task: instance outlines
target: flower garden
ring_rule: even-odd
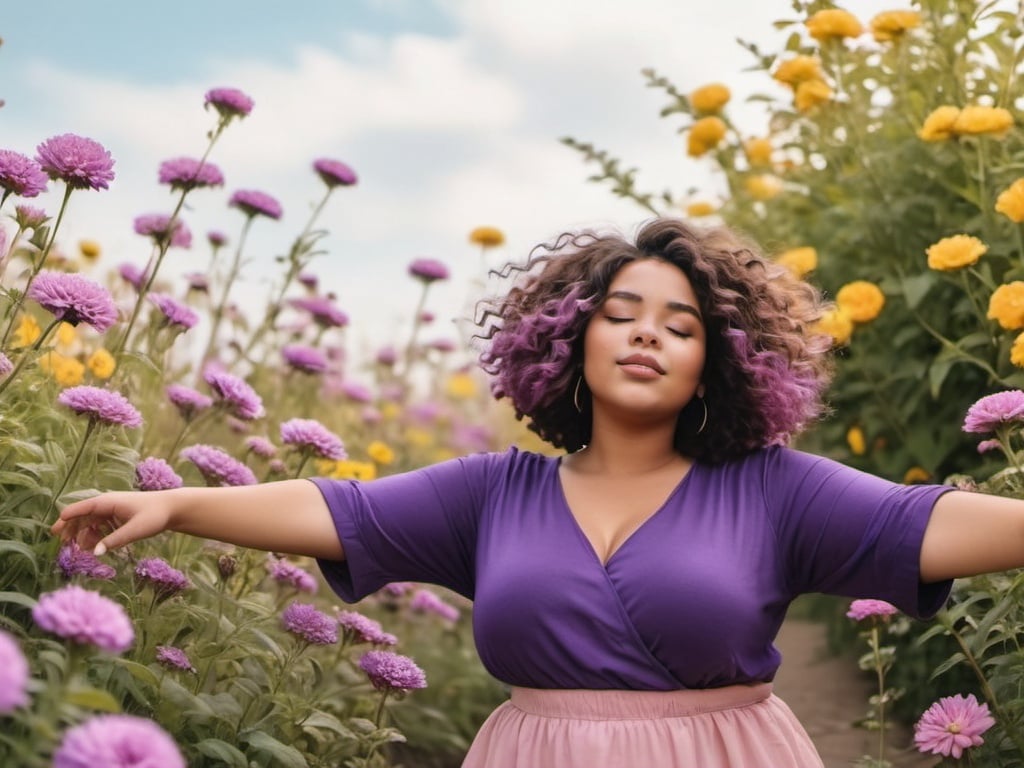
[[[217,146],[258,107],[242,90],[216,87],[195,99],[211,118],[207,143],[154,169],[172,204],[133,221],[149,258],[108,266],[101,242],[64,243],[60,229],[82,195],[99,195],[116,181],[116,163],[99,140],[70,133],[46,138],[33,148],[0,148],[0,758],[0,765],[322,766],[457,765],[477,727],[505,693],[483,670],[473,650],[467,603],[455,595],[424,585],[392,584],[351,609],[338,606],[310,562],[166,534],[101,557],[57,541],[48,530],[61,506],[103,490],[240,485],[317,475],[367,480],[464,453],[532,442],[450,342],[422,342],[420,330],[433,319],[430,286],[449,277],[443,261],[415,259],[405,275],[422,289],[407,337],[355,368],[346,346],[349,318],[314,273],[323,233],[316,221],[335,195],[359,192],[357,174],[342,161],[310,158],[311,217],[281,260],[283,269],[262,315],[246,318],[232,301],[252,233],[282,218],[283,203],[259,189],[235,189],[224,217],[238,229],[194,239],[183,214],[229,178],[217,165]],[[780,51],[745,44],[763,81],[766,123],[757,133],[731,122],[729,86],[715,82],[685,93],[653,70],[643,75],[668,100],[661,117],[678,122],[687,154],[714,169],[720,188],[646,193],[612,153],[575,139],[565,139],[617,194],[636,201],[639,214],[668,214],[737,227],[835,301],[822,326],[833,338],[837,372],[827,417],[800,446],[902,482],[935,482],[1019,497],[1024,495],[1024,135],[1016,76],[1024,65],[1024,20],[1016,7],[963,0],[923,0],[865,21],[828,3],[796,1]],[[1024,578],[1014,571],[959,581],[949,604],[931,623],[913,622],[879,601],[812,602],[838,647],[863,651],[859,664],[879,685],[861,725],[883,734],[895,718],[914,725],[917,749],[959,764],[1024,766]],[[160,270],[171,248],[208,247],[210,269],[171,281]],[[501,230],[481,226],[469,235],[474,248],[502,244]],[[860,765],[889,765],[884,740]],[[57,196],[54,211],[33,205],[44,190]]]

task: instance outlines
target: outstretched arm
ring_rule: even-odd
[[[986,573],[1024,566],[1024,501],[979,493],[952,491],[941,496],[936,502],[922,543],[920,569],[922,582],[931,582]]]
[[[223,488],[188,488],[151,492],[111,492],[68,505],[51,529],[65,540],[75,539],[83,548],[94,549],[98,554],[165,531],[174,531],[264,550],[336,560],[344,560],[344,553],[327,506],[318,488],[308,480],[289,480],[258,485]]]

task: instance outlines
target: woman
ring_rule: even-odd
[[[613,235],[567,235],[535,254],[518,285],[484,314],[486,350],[481,357],[498,397],[508,397],[533,430],[567,455],[555,458],[517,451],[472,456],[368,483],[296,480],[253,487],[106,494],[65,507],[53,531],[101,553],[168,529],[262,549],[318,557],[328,582],[345,600],[354,601],[393,580],[437,583],[475,599],[474,628],[481,657],[490,672],[513,687],[512,696],[485,723],[466,758],[466,766],[821,766],[810,739],[770,687],[781,657],[771,644],[792,598],[807,590],[889,600],[911,615],[928,617],[942,606],[954,577],[1024,565],[1024,507],[1017,501],[955,491],[942,486],[901,486],[783,446],[819,414],[829,371],[828,340],[813,331],[823,308],[818,295],[725,230],[695,231],[678,220],[660,219],[641,227],[634,244]]]

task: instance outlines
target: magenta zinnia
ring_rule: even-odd
[[[186,330],[192,328],[199,320],[199,315],[189,307],[167,294],[159,293],[150,293],[147,297],[162,312],[166,325],[171,325]]]
[[[391,644],[387,642],[388,638],[380,623],[354,611],[340,611],[337,616],[337,621],[342,630],[346,642],[355,643],[368,643],[378,645]]]
[[[214,107],[223,118],[244,117],[249,115],[254,105],[253,99],[238,89],[225,87],[217,87],[209,90],[205,95],[204,105]]]
[[[966,432],[977,433],[993,432],[1003,425],[1024,422],[1024,393],[1020,390],[1008,390],[983,397],[970,406],[966,415],[962,429]]]
[[[290,300],[290,306],[309,312],[315,322],[320,326],[325,328],[346,326],[349,322],[347,314],[336,306],[331,299],[324,297],[310,297],[306,298],[299,298]]]
[[[26,198],[34,197],[46,190],[47,176],[35,161],[19,153],[9,150],[0,150],[0,188],[4,189],[6,194],[13,194]]]
[[[134,572],[137,579],[142,585],[150,585],[161,599],[172,597],[191,587],[191,583],[185,574],[161,558],[155,557],[140,560],[137,564]]]
[[[409,602],[409,609],[416,612],[431,613],[451,622],[455,622],[459,619],[460,613],[458,609],[443,600],[431,591],[426,589],[418,589]]]
[[[357,177],[354,171],[347,165],[339,161],[325,158],[315,160],[313,166],[315,171],[329,188],[337,186],[350,186],[356,184]]]
[[[230,197],[229,206],[238,208],[248,216],[263,215],[276,220],[282,216],[283,211],[279,202],[268,194],[255,190],[238,190]]]
[[[403,691],[426,688],[427,684],[424,672],[411,658],[390,651],[374,650],[363,655],[359,661],[359,665],[366,673],[374,687],[380,690]]]
[[[325,459],[340,460],[347,458],[347,454],[342,440],[316,420],[295,418],[282,423],[280,427],[281,440],[284,444],[293,446],[298,450],[311,452]]]
[[[124,396],[117,392],[87,385],[82,385],[68,388],[62,391],[57,399],[59,403],[70,408],[78,414],[87,415],[90,419],[110,425],[119,425],[129,427],[139,427],[142,423],[141,414]]]
[[[183,650],[173,646],[160,645],[156,646],[155,657],[157,662],[168,668],[194,673],[196,670]]]
[[[246,438],[244,443],[247,450],[262,458],[273,458],[277,452],[277,448],[268,439],[258,436],[251,436]]]
[[[311,605],[296,602],[288,606],[282,613],[282,624],[285,629],[311,644],[325,645],[337,643],[337,624],[328,616]]]
[[[164,459],[157,457],[148,457],[137,464],[135,470],[135,486],[142,491],[153,491],[177,488],[183,486],[183,480]]]
[[[139,266],[126,262],[118,266],[118,272],[120,276],[137,290],[141,290],[146,281],[147,276]]]
[[[116,570],[111,566],[102,562],[91,552],[83,549],[73,540],[63,544],[58,554],[57,565],[65,579],[70,579],[76,576],[82,576],[104,580],[113,579],[116,575]]]
[[[229,413],[243,420],[251,420],[262,417],[264,413],[262,400],[251,386],[239,377],[229,373],[209,370],[204,374],[204,378],[213,391],[219,404],[225,408]]]
[[[48,271],[44,271],[39,273],[29,289],[28,296],[37,302],[57,318],[72,325],[84,322],[100,333],[107,331],[116,321],[118,316],[117,309],[109,292],[98,284],[77,274]]]
[[[113,168],[114,162],[107,150],[94,140],[72,134],[64,134],[47,139],[37,147],[37,159],[42,170],[52,179],[61,179],[72,189],[106,189],[114,177]]]
[[[27,205],[17,205],[15,208],[15,219],[19,227],[25,229],[36,229],[49,220],[45,210]]]
[[[959,695],[941,698],[926,711],[914,727],[914,742],[920,752],[941,755],[957,759],[961,758],[965,749],[980,745],[984,742],[981,735],[995,724],[986,704],[980,704],[972,693],[966,697]]]
[[[316,579],[309,573],[300,567],[284,559],[278,558],[272,555],[268,555],[267,567],[272,579],[281,584],[290,585],[300,592],[315,593],[318,585]]]
[[[192,234],[183,221],[175,219],[172,230],[170,215],[154,213],[141,215],[135,218],[133,223],[134,231],[138,234],[152,238],[155,244],[160,245],[169,238],[169,245],[186,249],[191,247],[192,239]]]
[[[257,484],[258,480],[249,468],[223,451],[212,446],[201,444],[196,444],[182,450],[180,455],[194,464],[210,486],[237,486]]]
[[[128,616],[120,605],[97,593],[75,585],[69,585],[53,592],[42,594],[32,612],[33,620],[42,629],[79,644],[90,644],[110,653],[120,653],[130,648],[134,640],[134,630]]]
[[[199,412],[213,406],[213,398],[184,385],[172,384],[167,387],[165,391],[169,400],[174,404],[183,418],[188,421]]]
[[[885,601],[873,599],[859,599],[851,602],[848,610],[846,616],[856,621],[860,621],[869,617],[875,616],[882,617],[889,616],[897,613],[898,609],[891,604]]]
[[[137,716],[118,714],[106,714],[95,716],[69,729],[53,757],[53,768],[96,768],[103,766],[111,768],[186,768],[185,761],[172,737],[153,721]]]
[[[172,189],[187,190],[203,187],[219,186],[224,184],[223,174],[217,166],[209,162],[204,162],[188,157],[180,157],[167,160],[160,164],[158,175],[160,183],[170,185]]]
[[[18,708],[27,705],[29,701],[27,690],[29,678],[29,666],[26,659],[14,637],[5,631],[0,630],[0,715],[9,714]]]
[[[306,373],[323,373],[327,368],[327,360],[323,353],[313,347],[298,345],[289,345],[282,348],[282,356],[291,368]]]
[[[425,258],[420,258],[413,261],[408,268],[409,274],[426,283],[447,279],[449,276],[448,268],[441,262],[435,259]]]

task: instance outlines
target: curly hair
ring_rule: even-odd
[[[698,429],[704,415],[695,398],[680,412],[674,446],[682,454],[709,462],[722,462],[765,446],[786,443],[824,411],[822,398],[831,376],[830,338],[814,329],[826,307],[818,291],[763,256],[755,246],[724,227],[698,230],[677,219],[658,218],[641,225],[633,244],[619,234],[566,233],[532,251],[526,265],[505,267],[504,278],[518,272],[519,279],[503,298],[484,302],[477,324],[486,347],[479,357],[482,368],[493,377],[491,387],[496,398],[509,397],[518,419],[529,418],[528,427],[554,446],[573,452],[588,444],[591,428],[589,396],[577,407],[574,389],[582,370],[583,338],[587,324],[602,304],[615,274],[628,263],[651,257],[676,266],[687,276],[697,296],[706,331],[706,361],[702,376],[708,417],[704,429]]]

